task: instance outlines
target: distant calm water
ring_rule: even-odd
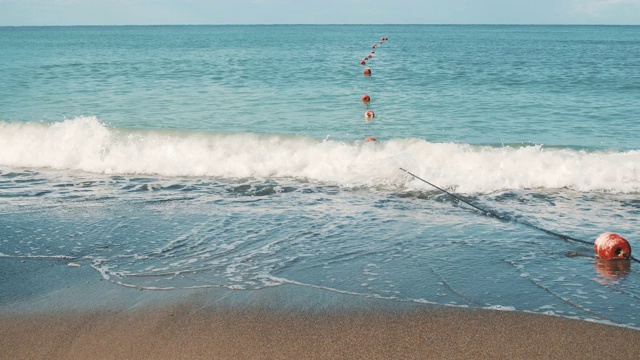
[[[590,241],[605,230],[622,234],[640,255],[640,27],[634,26],[165,26],[131,27],[0,27],[0,257],[71,261],[94,267],[97,275],[123,286],[170,291],[179,288],[222,287],[240,291],[289,284],[397,302],[413,302],[537,312],[600,321],[640,328],[640,262],[597,262],[589,245],[562,240],[520,222]],[[516,221],[502,221],[484,215],[400,171],[400,167]],[[369,93],[376,120],[366,123],[361,95]],[[358,63],[374,49],[373,57],[364,67]],[[372,69],[372,77],[361,75],[365,66]],[[362,141],[372,135],[378,142]]]

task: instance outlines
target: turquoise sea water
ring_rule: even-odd
[[[90,265],[98,276],[123,286],[169,291],[182,288],[220,287],[243,291],[288,284],[396,302],[409,302],[531,311],[640,327],[640,268],[636,262],[597,262],[589,245],[562,240],[521,222],[590,242],[606,230],[626,236],[634,249],[640,246],[640,106],[640,26],[286,26],[0,27],[0,258],[57,259]],[[515,221],[503,221],[485,215],[401,171],[399,167]],[[364,111],[375,110],[375,120],[365,122]],[[365,92],[373,98],[368,107],[359,100]],[[18,286],[4,276],[4,289]],[[373,76],[361,75],[368,66]],[[364,67],[359,62],[371,53]],[[379,141],[363,142],[370,135]]]

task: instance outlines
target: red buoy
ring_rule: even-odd
[[[370,101],[371,100],[369,95],[367,94],[366,94],[362,96],[362,102],[365,103],[369,103]]]
[[[359,63],[362,65],[366,65],[366,64],[365,60],[363,60]]]
[[[364,142],[373,142],[377,141],[376,138],[372,137],[368,137],[364,139]]]
[[[376,48],[377,46],[377,44],[373,44],[372,47],[372,48]]]
[[[629,259],[631,255],[631,247],[627,240],[615,233],[606,232],[599,235],[594,244],[594,249],[597,256],[605,260],[622,259]]]
[[[368,55],[368,59],[372,59],[372,55],[370,55],[372,54]]]
[[[371,110],[367,110],[365,113],[365,118],[368,119],[373,119],[375,116],[374,112]]]
[[[375,52],[375,50],[373,50],[372,49],[371,54],[374,54]]]
[[[370,76],[371,74],[371,70],[368,68],[364,70],[363,73],[366,76]]]

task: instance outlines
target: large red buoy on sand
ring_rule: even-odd
[[[367,110],[364,115],[366,119],[373,119],[375,116],[374,112],[371,110]]]
[[[373,142],[377,141],[376,138],[372,137],[368,137],[364,139],[364,142]]]
[[[362,96],[362,102],[365,103],[369,103],[371,99],[369,95],[367,94],[366,94]]]
[[[598,236],[594,244],[594,249],[597,256],[605,260],[624,259],[629,259],[631,256],[631,247],[627,240],[615,233],[606,232]]]

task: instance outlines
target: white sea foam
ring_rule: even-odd
[[[565,148],[546,148],[542,145],[518,147],[496,147],[449,143],[432,143],[423,139],[395,139],[374,143],[329,141],[289,135],[261,135],[248,133],[226,134],[199,131],[139,130],[112,128],[104,125],[96,117],[79,117],[55,123],[14,123],[0,122],[0,166],[78,170],[106,174],[137,174],[171,176],[208,176],[234,178],[254,177],[263,178],[288,177],[334,183],[345,186],[379,186],[408,189],[429,187],[398,170],[400,166],[440,186],[453,187],[463,193],[526,188],[571,188],[582,191],[640,192],[640,151],[582,151]]]

